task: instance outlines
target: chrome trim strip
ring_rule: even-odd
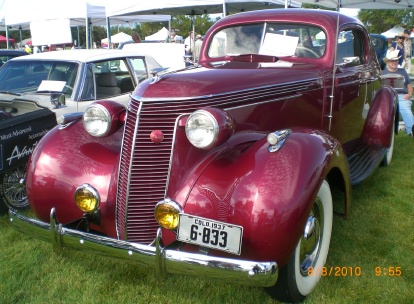
[[[120,159],[118,168],[117,187],[116,201],[115,220],[115,225],[117,236],[120,239],[120,233],[118,227],[118,209],[119,200],[118,202],[119,196],[119,175],[121,171],[123,151],[125,147],[124,143],[125,137],[125,133],[124,131],[122,142],[120,154]],[[139,103],[139,106],[137,110],[136,117],[136,121],[132,143],[132,147],[136,146],[135,145],[136,137],[138,128],[139,120],[139,115],[141,111],[142,107],[142,103]],[[131,172],[130,167],[131,169],[133,159],[134,149],[132,149],[129,163],[128,168],[129,168],[128,177],[128,184],[129,185],[131,176]],[[125,240],[127,237],[127,221],[125,220],[124,222],[125,236]],[[128,202],[126,202],[125,211],[125,218],[126,220],[128,213]],[[128,104],[127,111],[127,115],[125,119],[126,123],[128,120],[128,112],[132,110]],[[125,195],[127,201],[129,195],[129,186],[128,186],[127,191]]]
[[[276,102],[283,100],[294,99],[304,95],[301,93],[299,93],[297,94],[285,97],[280,97],[275,99],[263,101],[261,102],[256,102],[243,105],[241,105],[233,107],[224,108],[224,110],[228,111],[231,110],[254,106],[264,104]]]
[[[117,173],[117,186],[116,190],[115,207],[115,228],[117,237],[120,238],[120,233],[118,227],[118,207],[119,201],[118,203],[119,191],[119,177],[121,170],[123,150],[124,148],[125,135],[125,131],[124,131],[121,142],[121,148],[119,156],[120,160],[119,161]],[[129,106],[125,109],[127,109],[125,118],[124,129],[128,118],[128,114]]]
[[[278,275],[278,267],[275,261],[266,262],[248,261],[217,257],[166,249],[161,244],[161,229],[158,230],[155,246],[149,246],[106,237],[63,227],[56,220],[54,207],[50,215],[50,224],[22,215],[13,210],[9,209],[9,219],[12,227],[22,233],[52,243],[54,249],[59,252],[64,249],[74,249],[87,251],[106,256],[118,258],[153,267],[161,277],[167,273],[191,275],[196,275],[206,279],[219,279],[236,282],[242,284],[267,287],[272,286],[276,283]]]
[[[186,115],[179,115],[176,120],[175,122],[173,136],[171,146],[171,151],[169,161],[166,184],[165,188],[164,197],[167,197],[167,193],[168,191],[170,178],[172,163],[172,159],[173,159],[175,143],[178,125],[180,118]]]
[[[137,137],[138,129],[140,122],[140,115],[142,110],[143,104],[144,103],[140,102],[136,114],[136,121],[134,129],[132,145],[131,146],[131,156],[129,162],[128,168],[128,173],[127,190],[125,198],[126,199],[125,204],[125,214],[124,229],[125,233],[124,238],[128,240],[128,229],[127,225],[129,202],[129,194],[131,182],[131,171],[132,165],[134,158]],[[118,194],[117,192],[117,198],[116,198],[118,201]],[[122,153],[121,156],[122,158]]]

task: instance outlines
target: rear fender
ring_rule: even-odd
[[[363,141],[370,145],[380,145],[388,148],[391,144],[391,132],[393,132],[393,125],[395,122],[395,132],[398,132],[398,119],[393,119],[398,117],[397,106],[397,95],[394,89],[389,86],[383,86],[377,93],[370,107],[363,131],[362,136]]]
[[[299,239],[320,185],[330,170],[337,167],[349,183],[349,175],[347,161],[344,153],[338,142],[324,132],[309,130],[293,130],[280,150],[272,153],[268,151],[269,145],[264,137],[252,144],[246,149],[237,153],[231,150],[223,151],[205,166],[189,193],[185,202],[177,200],[184,208],[185,213],[243,226],[243,242],[242,257],[251,258],[262,260],[274,259],[282,265],[288,261]]]

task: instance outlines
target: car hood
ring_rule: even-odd
[[[228,62],[221,65],[214,66],[199,66],[175,73],[169,73],[158,76],[143,83],[138,87],[134,94],[135,97],[152,98],[175,98],[196,97],[228,93],[271,86],[276,86],[294,82],[319,79],[321,75],[315,65],[307,64],[298,64],[275,67],[274,63],[252,63]]]

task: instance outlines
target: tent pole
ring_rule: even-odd
[[[108,45],[108,49],[112,48],[111,43],[112,45],[111,40],[111,32],[110,23],[110,19],[111,18],[107,17],[107,31]]]
[[[6,43],[7,49],[10,49],[9,33],[9,28],[6,24],[5,28],[6,32]]]
[[[22,44],[22,28],[23,27],[19,26],[19,31],[20,45]]]
[[[79,26],[77,26],[77,45],[75,46],[80,47],[80,35]]]

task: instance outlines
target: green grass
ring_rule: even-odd
[[[335,216],[330,251],[326,266],[328,270],[337,267],[348,270],[357,268],[362,271],[360,276],[353,275],[327,276],[323,277],[314,292],[307,298],[306,303],[414,303],[414,140],[401,133],[396,138],[394,156],[391,166],[378,169],[375,174],[362,184],[353,188],[353,200],[349,220],[344,220]],[[158,282],[153,269],[145,268],[120,261],[69,250],[60,257],[54,254],[49,244],[22,235],[9,227],[7,215],[0,218],[0,303],[180,303],[275,303],[262,288],[240,286],[229,282],[207,281],[198,278],[170,275],[162,282]],[[402,277],[376,276],[375,268],[401,267]]]

